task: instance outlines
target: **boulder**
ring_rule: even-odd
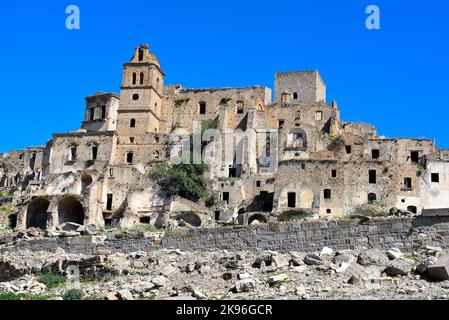
[[[225,272],[224,274],[223,272],[222,278],[225,280],[231,280],[233,278],[233,274],[230,272]]]
[[[238,280],[242,280],[251,278],[250,277],[250,274],[246,272],[242,273],[241,273],[237,275]]]
[[[161,271],[160,270],[160,274],[164,276],[165,277],[169,277],[174,275],[178,273],[179,271],[178,267],[177,267],[173,265],[168,265],[164,267],[163,267]]]
[[[197,289],[193,289],[192,292],[192,296],[198,299],[207,299],[207,296],[203,293]]]
[[[157,288],[162,287],[166,285],[168,281],[168,279],[164,276],[160,275],[152,279],[151,281]]]
[[[385,270],[386,273],[391,276],[396,276],[400,275],[404,276],[408,274],[412,271],[413,264],[410,261],[401,259],[396,259],[391,262],[390,262],[388,266]]]
[[[387,266],[389,261],[388,257],[387,256],[383,251],[375,249],[368,249],[359,254],[357,261],[358,264],[365,266],[373,265],[380,266]]]
[[[134,300],[132,293],[128,290],[119,290],[117,296],[119,299],[120,300]]]
[[[270,286],[274,286],[280,283],[288,280],[289,279],[287,275],[285,274],[278,274],[280,275],[276,275],[269,277],[268,282]]]
[[[437,261],[437,258],[435,257],[429,256],[431,257],[427,257],[419,263],[417,267],[415,268],[415,272],[422,274],[426,272],[427,272],[427,268],[433,264]]]
[[[332,255],[334,252],[335,251],[331,248],[327,247],[323,247],[322,251],[321,252],[321,256],[326,255]]]
[[[278,268],[287,267],[289,266],[289,260],[282,255],[280,254],[274,254],[276,255],[272,255],[271,259],[272,261]]]
[[[106,300],[119,300],[118,296],[118,292],[116,291],[112,291],[114,292],[110,292],[106,294],[105,299]]]
[[[83,234],[88,235],[95,235],[99,233],[100,231],[99,227],[97,225],[93,224],[88,224],[90,225],[85,226],[83,233]]]
[[[449,280],[449,255],[448,254],[441,256],[436,262],[427,267],[427,271],[430,276],[438,280],[444,281],[445,280]]]
[[[388,250],[387,249],[386,255],[387,253],[388,258],[392,260],[397,259],[399,259],[403,257],[403,253],[397,248],[393,248]]]
[[[261,268],[262,264],[263,264],[266,266],[270,266],[272,262],[272,255],[268,252],[264,252],[256,258],[252,266],[254,268]]]
[[[323,261],[320,255],[316,253],[311,253],[313,254],[309,254],[304,257],[304,263],[308,265],[319,265],[323,264]]]
[[[67,222],[59,226],[59,229],[65,231],[74,231],[81,232],[85,230],[84,226],[76,223],[71,222]]]
[[[245,280],[240,280],[235,283],[235,286],[232,291],[233,291],[236,293],[249,292],[255,289],[255,283],[253,279],[243,279]]]
[[[342,253],[338,253],[338,251],[336,255],[333,260],[333,261],[335,264],[340,266],[344,263],[351,264],[355,262],[356,262],[357,258],[353,255],[349,253],[344,252]]]

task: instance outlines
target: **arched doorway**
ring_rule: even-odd
[[[202,222],[200,217],[197,215],[193,213],[184,213],[186,214],[182,214],[175,219],[177,220],[181,220],[187,223],[192,226],[198,227],[201,226]]]
[[[267,220],[265,216],[261,214],[256,214],[249,217],[248,222],[249,225],[258,223],[261,224],[267,223]]]
[[[67,196],[60,200],[58,206],[59,224],[70,222],[76,223],[82,225],[84,222],[84,216],[85,214],[84,209],[80,202],[75,197],[71,196]]]
[[[47,212],[50,203],[47,199],[43,198],[37,198],[32,200],[27,209],[26,220],[26,228],[30,228],[34,227],[35,228],[46,229],[48,213]]]

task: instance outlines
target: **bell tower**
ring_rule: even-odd
[[[117,122],[118,146],[117,163],[131,163],[142,162],[149,157],[145,153],[152,144],[154,139],[153,135],[158,134],[160,129],[162,100],[163,96],[163,83],[165,74],[162,70],[158,58],[153,53],[149,51],[149,46],[145,44],[141,44],[135,48],[134,54],[130,61],[124,64],[121,90],[120,95],[120,105],[118,109]]]
[[[159,61],[155,55],[149,51],[149,45],[142,44],[135,48],[135,52],[130,62],[124,64],[122,84],[120,96],[121,101],[118,113],[118,125],[117,130],[119,135],[128,133],[131,131],[142,134],[150,132],[158,132],[160,119],[163,88],[164,73],[161,69]],[[131,126],[131,122],[135,122],[135,126]]]

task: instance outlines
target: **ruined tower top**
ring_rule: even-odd
[[[149,45],[145,44],[141,44],[135,48],[135,53],[130,62],[133,63],[147,63],[154,64],[160,68],[160,63],[156,55],[149,51]]]

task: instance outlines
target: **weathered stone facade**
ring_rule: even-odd
[[[430,139],[382,138],[370,124],[342,122],[337,102],[326,103],[326,86],[318,71],[276,73],[273,104],[271,88],[262,87],[189,89],[178,85],[164,85],[164,74],[159,61],[146,45],[139,45],[131,61],[124,64],[120,95],[101,92],[86,98],[86,111],[80,130],[56,135],[43,147],[33,147],[0,155],[0,188],[14,190],[14,203],[22,208],[17,217],[17,228],[51,228],[65,222],[128,227],[138,224],[164,225],[171,219],[180,219],[193,226],[206,226],[212,223],[250,224],[301,219],[325,219],[366,212],[385,214],[389,211],[416,214],[446,214],[449,209],[449,151],[439,149]],[[198,126],[215,119],[218,131],[204,133],[202,141],[208,141],[203,158],[211,165],[206,175],[209,194],[215,195],[217,202],[210,208],[205,206],[205,198],[194,204],[185,199],[168,197],[148,175],[150,169],[182,152],[182,140],[198,131]]]

